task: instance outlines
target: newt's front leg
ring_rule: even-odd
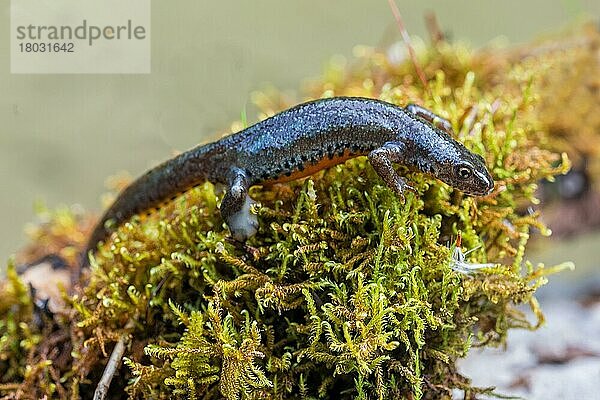
[[[222,216],[229,228],[234,239],[240,241],[244,241],[255,234],[258,228],[257,216],[250,212],[250,208],[254,202],[248,194],[249,186],[247,177],[244,170],[237,168],[232,168],[230,173],[229,186],[225,195],[221,203],[220,210]]]
[[[381,147],[374,150],[369,153],[368,158],[373,168],[388,186],[394,191],[396,195],[404,201],[405,199],[404,192],[405,190],[416,191],[413,187],[406,183],[406,180],[399,175],[393,167],[393,163],[403,163],[406,146],[399,142],[397,143],[386,143]]]
[[[446,119],[441,117],[430,110],[416,104],[408,104],[404,109],[418,117],[422,118],[436,126],[440,127],[448,133],[453,134],[452,126],[450,122]]]

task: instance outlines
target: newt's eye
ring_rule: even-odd
[[[460,178],[465,180],[471,177],[472,175],[472,169],[468,166],[464,165],[460,165],[462,166],[459,166],[457,171],[458,175]]]

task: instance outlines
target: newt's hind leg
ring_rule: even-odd
[[[415,115],[428,121],[434,125],[439,127],[451,135],[453,132],[451,123],[447,120],[439,116],[430,110],[416,104],[408,104],[405,108],[405,110]]]
[[[229,228],[234,239],[239,241],[243,241],[252,236],[257,232],[258,226],[257,216],[250,212],[250,208],[254,202],[248,194],[249,185],[247,177],[245,172],[238,168],[232,168],[228,189],[221,203],[220,210],[222,216]]]

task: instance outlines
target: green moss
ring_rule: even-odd
[[[2,363],[4,376],[4,383],[19,378],[23,373],[26,366],[25,360],[28,350],[35,346],[40,340],[39,334],[34,334],[29,326],[33,319],[32,315],[33,305],[27,287],[19,280],[15,270],[14,265],[10,263],[7,270],[7,279],[2,288],[2,301],[0,304],[0,314],[3,318],[0,322],[0,359]]]
[[[459,46],[445,45],[420,54],[430,87],[425,89],[415,83],[409,62],[393,66],[385,55],[371,51],[342,73],[328,72],[326,80],[311,85],[312,95],[370,95],[401,104],[416,100],[451,120],[460,141],[486,159],[498,186],[492,195],[479,199],[467,197],[432,178],[403,171],[418,190],[401,203],[381,181],[365,159],[355,159],[302,181],[278,186],[252,189],[261,230],[242,247],[231,242],[218,212],[219,196],[210,183],[195,189],[148,218],[136,218],[120,227],[93,260],[88,282],[51,321],[30,332],[17,329],[32,318],[31,300],[13,275],[2,291],[0,312],[7,321],[0,329],[3,360],[0,391],[21,390],[24,397],[92,395],[114,344],[125,334],[130,338],[125,364],[111,384],[111,398],[173,398],[237,399],[332,398],[348,399],[449,398],[452,388],[463,389],[470,396],[492,390],[477,388],[457,372],[456,363],[473,346],[494,346],[503,343],[510,328],[536,329],[544,320],[533,294],[549,274],[565,266],[547,269],[522,260],[531,229],[548,234],[534,212],[526,212],[535,202],[537,182],[568,170],[568,159],[545,149],[548,141],[536,111],[538,70],[516,63],[502,83],[493,86],[474,55]],[[81,242],[80,231],[53,231],[57,218],[38,228],[38,241],[58,243],[65,237]],[[456,240],[460,235],[468,263],[495,263],[470,276],[456,271]],[[535,317],[531,322],[517,306],[529,303]],[[261,103],[264,114],[277,111]]]

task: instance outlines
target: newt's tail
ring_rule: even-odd
[[[179,195],[208,180],[214,180],[215,168],[219,165],[218,160],[220,151],[214,143],[203,146],[197,147],[181,154],[155,167],[129,185],[126,189],[121,192],[114,202],[98,222],[90,236],[84,250],[81,254],[77,276],[77,280],[81,276],[81,272],[89,266],[89,260],[90,252],[94,251],[100,242],[105,240],[111,234],[111,228],[106,225],[110,222],[112,227],[117,227],[135,215],[157,209],[166,202],[174,199]]]

